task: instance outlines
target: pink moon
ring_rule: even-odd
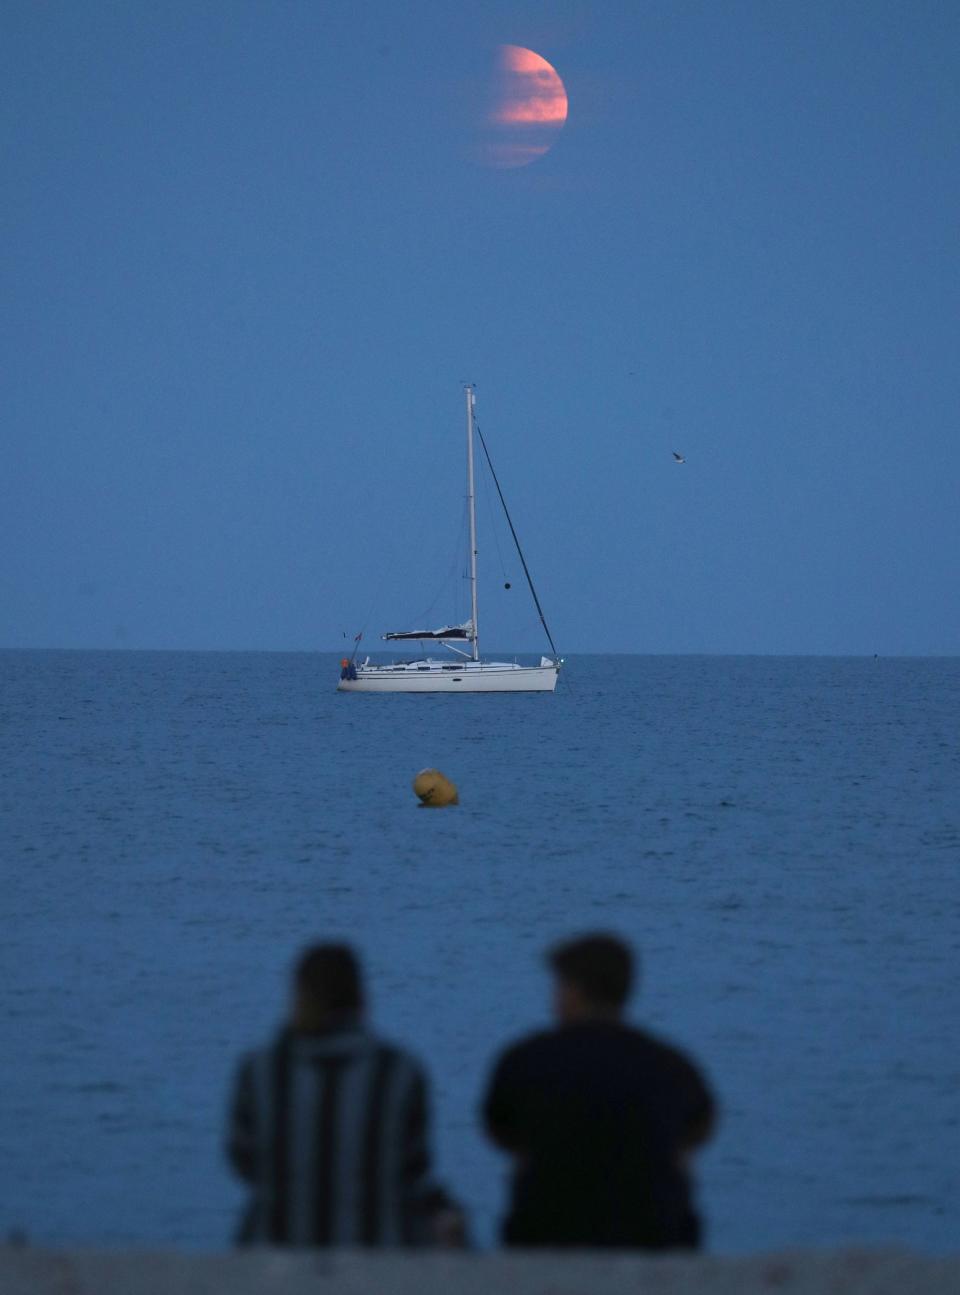
[[[544,156],[554,144],[568,116],[568,99],[562,79],[552,65],[533,50],[515,45],[502,45],[497,56],[493,106],[486,119],[480,155],[487,165],[502,168],[517,168],[526,166]]]

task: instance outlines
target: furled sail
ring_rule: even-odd
[[[473,624],[470,620],[458,626],[449,626],[435,629],[386,633],[381,637],[386,641],[409,640],[470,640],[474,638]]]

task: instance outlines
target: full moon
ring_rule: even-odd
[[[503,45],[498,50],[493,88],[493,104],[486,117],[480,151],[482,160],[488,165],[500,168],[516,168],[526,166],[544,156],[555,142],[568,114],[568,100],[562,78],[548,61],[530,49],[514,45]]]

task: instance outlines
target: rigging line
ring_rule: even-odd
[[[380,573],[370,605],[362,624],[359,636],[355,640],[353,656],[355,658],[358,651],[360,642],[365,634],[376,610],[385,584],[390,573],[385,564],[380,563]],[[425,478],[418,478],[421,482],[421,488],[418,498],[418,506],[414,514],[418,516],[423,512],[422,505],[426,498],[427,487]]]
[[[380,575],[376,587],[367,612],[361,624],[360,636],[362,636],[366,631],[374,613],[383,584],[386,578],[386,574],[381,566]]]
[[[542,624],[555,658],[559,656],[546,622],[544,614],[520,545],[519,540],[507,507],[485,440],[478,424],[475,419],[473,425],[477,433],[506,517],[528,584]]]
[[[460,564],[460,549],[465,529],[467,517],[467,502],[465,497],[457,530],[457,540],[449,566],[431,602],[424,611],[414,618],[415,623],[422,623],[429,618],[440,599],[453,588],[454,596],[455,611],[459,612],[459,602],[457,596],[459,592],[459,582],[455,580],[457,569]]]
[[[362,641],[374,612],[383,584],[384,577],[382,573],[379,583],[366,617],[362,624],[360,632],[355,636],[353,651],[351,655],[351,662],[355,660]]]
[[[481,471],[479,479],[482,486],[482,491],[487,509],[487,514],[490,521],[490,531],[493,537],[503,580],[507,581],[507,575],[500,545],[497,525],[492,505],[492,501],[485,477]]]

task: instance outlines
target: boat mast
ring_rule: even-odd
[[[477,552],[474,459],[474,418],[475,394],[471,386],[465,386],[466,406],[469,530],[471,599],[472,645],[472,660],[479,660],[477,590]]]

